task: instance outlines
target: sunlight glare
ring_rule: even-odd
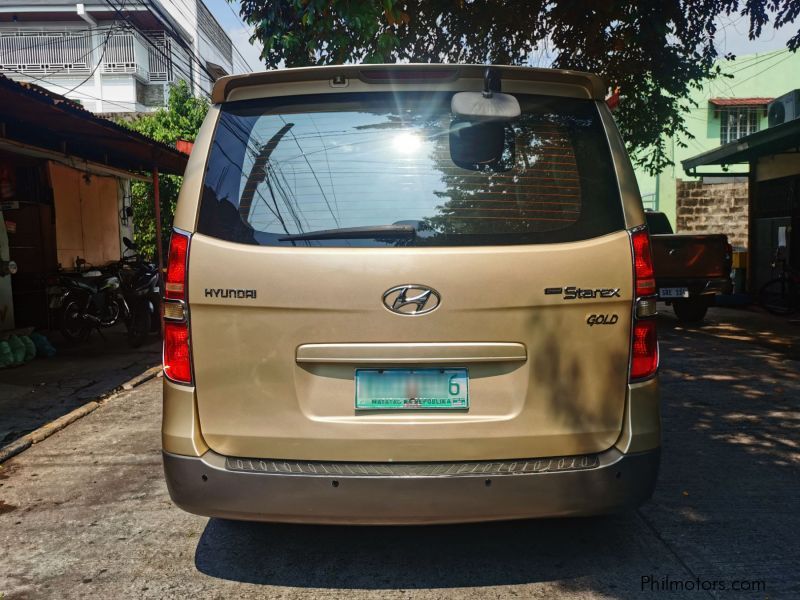
[[[406,131],[395,136],[393,142],[395,149],[404,154],[410,154],[419,150],[423,143],[422,137],[415,133]]]

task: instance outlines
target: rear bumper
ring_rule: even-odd
[[[243,520],[327,524],[430,524],[603,514],[637,507],[651,496],[658,472],[659,449],[626,455],[613,448],[602,453],[585,457],[477,463],[393,464],[315,463],[229,459],[209,450],[201,457],[190,457],[163,452],[166,480],[172,500],[182,509],[200,515]]]

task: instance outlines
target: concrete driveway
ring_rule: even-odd
[[[0,588],[1,598],[261,598],[265,597],[446,598],[637,598],[800,598],[800,364],[795,360],[800,327],[760,315],[713,309],[710,324],[699,328],[678,327],[669,310],[661,317],[664,436],[662,474],[654,499],[634,513],[603,518],[558,520],[421,528],[357,528],[274,525],[229,522],[187,515],[171,506],[162,478],[159,448],[160,387],[156,380],[117,397],[98,410],[3,465],[0,476]]]

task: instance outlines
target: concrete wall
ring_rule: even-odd
[[[685,112],[686,125],[693,138],[679,140],[673,137],[667,138],[667,151],[674,163],[656,177],[647,174],[641,169],[636,169],[636,177],[643,197],[658,198],[650,207],[665,212],[673,224],[676,219],[676,179],[690,179],[683,171],[680,161],[720,146],[720,118],[708,101],[712,98],[776,97],[800,87],[800,52],[792,53],[784,49],[773,52],[741,56],[732,61],[720,61],[719,65],[728,77],[721,76],[704,84],[700,90],[694,90],[689,97],[698,105]],[[732,174],[747,172],[747,165],[732,165],[728,171]],[[766,116],[762,116],[761,128],[767,128]],[[708,169],[719,171],[719,167],[712,167]],[[687,147],[681,147],[679,141],[683,142]]]
[[[748,247],[748,182],[714,183],[704,183],[700,181],[686,181],[676,179],[676,232],[681,233],[712,234],[727,234],[730,243],[734,246]]]

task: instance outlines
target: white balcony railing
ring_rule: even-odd
[[[91,50],[92,52],[91,36],[81,32],[57,31],[42,31],[36,32],[19,31],[10,33],[0,32],[0,72],[21,73],[36,75],[44,75],[57,73],[72,74],[89,74],[92,68]]]
[[[145,37],[137,31],[120,29],[109,34],[108,30],[98,30],[93,33],[84,31],[0,31],[0,72],[11,75],[18,74],[35,76],[58,75],[87,75],[93,72],[98,59],[101,63],[98,70],[103,74],[132,74],[145,82],[169,83],[176,80],[173,65],[174,52],[171,47],[169,37],[162,32],[147,32]]]
[[[132,32],[124,32],[110,34],[105,44],[105,48],[101,50],[102,60],[101,73],[116,74],[135,74],[145,81],[149,80],[149,68],[148,51],[146,47],[147,42],[138,33]]]

